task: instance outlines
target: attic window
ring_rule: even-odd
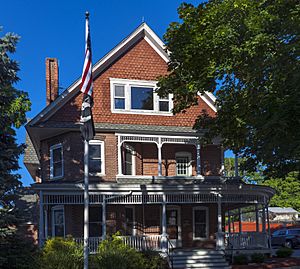
[[[128,79],[118,79],[110,78],[111,92],[111,107],[113,113],[121,113],[144,114],[157,114],[162,115],[173,116],[171,111],[173,107],[172,95],[170,94],[166,97],[159,97],[157,93],[155,92],[157,87],[156,84],[158,83],[155,81],[127,80]]]

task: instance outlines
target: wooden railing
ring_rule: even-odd
[[[161,239],[161,235],[141,235],[139,236],[120,236],[120,237],[124,243],[124,244],[129,246],[140,251],[149,250],[160,250]],[[96,253],[99,245],[103,238],[99,237],[90,237],[89,240],[89,250],[92,254]],[[74,238],[74,241],[79,244],[83,244],[83,238]]]
[[[225,245],[227,249],[264,249],[268,248],[268,237],[267,233],[255,232],[243,232],[239,233],[226,233],[225,236]]]

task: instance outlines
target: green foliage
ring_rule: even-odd
[[[123,243],[122,239],[117,236],[120,234],[116,234],[111,237],[101,242],[99,246],[98,251],[96,255],[94,263],[95,263],[95,268],[108,269],[134,269],[147,268],[146,265],[145,260],[141,252],[139,252]]]
[[[233,263],[233,264],[240,265],[244,265],[248,264],[248,259],[247,255],[243,254],[241,254],[234,256]]]
[[[298,212],[300,209],[300,189],[299,172],[292,172],[288,174],[286,178],[271,178],[264,181],[263,184],[271,187],[275,189],[276,193],[272,198],[270,202],[270,206],[287,207],[291,207],[297,210]]]
[[[263,263],[265,259],[265,255],[262,253],[253,253],[251,256],[251,262],[256,263]]]
[[[300,37],[300,1],[290,0],[258,1],[247,0],[212,0],[201,4],[197,7],[185,3],[180,6],[178,11],[181,22],[171,23],[165,35],[166,47],[170,52],[169,75],[160,79],[158,94],[163,96],[169,93],[174,93],[174,112],[178,113],[198,103],[198,93],[211,92],[216,93],[218,111],[215,118],[205,110],[201,112],[194,128],[207,130],[204,142],[210,142],[213,137],[222,136],[225,147],[231,149],[245,159],[243,170],[255,171],[259,163],[264,167],[264,173],[269,176],[283,177],[292,171],[300,171],[300,61],[299,55]]]
[[[7,269],[31,269],[40,268],[39,263],[39,252],[37,247],[33,243],[31,239],[25,238],[21,235],[17,233],[13,234],[13,235],[5,237],[5,239],[0,240],[0,268]]]
[[[145,257],[146,261],[144,269],[168,269],[169,267],[167,262],[158,252],[152,251],[148,250],[150,251],[147,251],[143,252],[143,256]]]
[[[17,73],[19,70],[18,63],[10,58],[10,54],[15,52],[17,42],[19,38],[18,36],[11,34],[7,34],[0,38],[0,150],[0,233],[0,239],[13,234],[15,226],[18,222],[15,212],[14,206],[15,192],[17,188],[21,186],[20,175],[14,172],[19,169],[18,160],[19,156],[23,153],[24,145],[18,145],[16,141],[16,135],[15,128],[18,128],[26,122],[25,114],[30,108],[30,104],[27,93],[16,89],[13,85],[19,80]]]
[[[285,258],[290,257],[293,253],[293,249],[284,247],[279,249],[276,252],[277,257],[280,258]]]
[[[56,237],[58,238],[52,238],[47,240],[43,249],[40,263],[42,269],[81,269],[83,266],[83,247],[76,243],[70,238],[65,239]]]

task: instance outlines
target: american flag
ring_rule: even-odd
[[[84,95],[83,94],[83,99],[81,111],[81,117],[80,121],[82,125],[81,126],[81,131],[83,139],[88,141],[94,139],[95,132],[92,114],[93,99],[93,95],[92,93],[93,89],[92,66],[92,62],[91,43],[89,27],[89,15],[90,14],[86,13],[86,30],[85,28],[86,33],[85,56],[84,64],[81,81],[81,91]]]

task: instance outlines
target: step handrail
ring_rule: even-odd
[[[170,268],[173,269],[173,251],[175,248],[175,247],[171,241],[168,235],[167,237],[167,254]]]

